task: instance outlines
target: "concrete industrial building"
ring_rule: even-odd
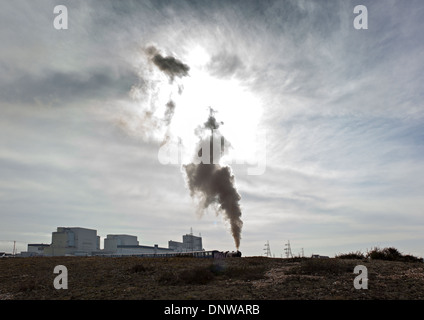
[[[44,256],[53,256],[78,255],[85,256],[90,255],[94,252],[100,250],[100,238],[97,234],[96,230],[77,227],[58,227],[56,232],[52,232],[52,244],[48,247],[44,248]]]
[[[168,247],[174,251],[179,252],[201,251],[204,250],[202,244],[202,238],[199,236],[195,236],[192,234],[185,234],[187,235],[183,235],[183,242],[179,242],[170,240],[168,243]]]
[[[201,237],[190,234],[183,235],[183,242],[171,241],[168,242],[168,248],[159,247],[156,243],[154,246],[140,245],[137,236],[122,234],[109,234],[104,240],[104,248],[100,251],[100,238],[97,234],[97,230],[78,227],[58,227],[56,232],[52,232],[52,239],[51,244],[28,244],[28,251],[20,253],[23,256],[88,256],[94,255],[99,256],[114,256],[146,254],[156,254],[178,252],[203,251]]]
[[[126,235],[107,235],[104,241],[104,248],[103,252],[95,253],[98,255],[126,255],[149,254],[154,254],[161,253],[174,252],[174,250],[167,248],[161,248],[156,244],[153,246],[139,245],[139,243],[136,236]]]
[[[120,246],[138,246],[139,244],[138,239],[137,241],[137,236],[128,235],[122,234],[118,234],[120,235],[107,235],[107,238],[104,239],[104,251],[107,252],[116,252],[119,245]]]
[[[44,250],[51,246],[48,244],[28,244],[27,248],[29,249],[25,252],[21,252],[21,256],[25,257],[36,256],[43,256],[44,254]]]

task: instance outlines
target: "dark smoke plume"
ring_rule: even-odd
[[[175,105],[174,101],[170,100],[166,105],[165,118],[164,118],[166,125],[169,125],[171,121],[174,114],[175,109]]]
[[[222,154],[223,147],[221,138],[221,152],[218,156],[213,154],[213,145],[217,138],[213,136],[214,130],[217,130],[222,122],[218,122],[214,116],[214,111],[210,108],[210,116],[199,130],[199,133],[203,133],[200,143],[210,147],[209,151],[210,161],[192,163],[183,166],[185,172],[187,177],[187,183],[192,197],[197,197],[201,199],[200,208],[202,211],[211,206],[217,210],[217,214],[222,213],[225,219],[230,223],[232,235],[237,249],[239,249],[243,223],[241,219],[242,211],[239,203],[241,199],[235,186],[235,179],[230,167],[217,164]],[[163,56],[155,46],[149,46],[145,50],[148,61],[156,67],[168,77],[171,84],[173,84],[177,77],[181,78],[189,75],[190,67],[179,60],[171,56]],[[160,121],[155,121],[155,127],[164,127],[169,128],[177,106],[171,96],[167,103],[163,119]],[[169,131],[166,134],[161,146],[168,142],[171,139]],[[178,84],[178,94],[182,94],[184,89],[182,84]],[[149,88],[150,82],[146,80],[143,87]],[[201,158],[203,150],[199,150],[198,155]],[[152,112],[156,111],[156,105],[153,104]],[[150,87],[155,88],[154,83]]]
[[[214,204],[218,204],[219,211],[223,213],[225,218],[230,222],[231,230],[237,250],[240,247],[241,231],[243,223],[241,219],[242,214],[239,202],[241,198],[234,185],[234,176],[231,171],[230,167],[212,163],[214,158],[212,144],[213,139],[212,132],[217,129],[219,125],[215,118],[212,110],[207,122],[204,125],[204,129],[211,129],[210,142],[210,159],[209,163],[205,163],[201,162],[198,164],[191,163],[183,166],[186,172],[188,184],[192,197],[197,196],[201,198],[201,209],[203,210]],[[201,155],[201,149],[198,154]]]
[[[183,63],[179,60],[171,56],[163,57],[155,47],[151,46],[146,49],[147,54],[149,55],[152,62],[164,73],[169,76],[171,83],[176,76],[179,77],[188,76],[189,66]],[[174,101],[170,100],[166,105],[165,118],[165,124],[169,125],[171,121],[175,111],[176,106]],[[178,93],[182,95],[183,87],[184,86],[180,85],[178,87]]]
[[[181,78],[185,76],[188,76],[189,66],[183,63],[179,60],[171,56],[162,56],[158,49],[152,45],[144,49],[144,51],[147,57],[148,61],[158,68],[163,73],[168,76],[170,83],[174,82],[175,77]],[[176,104],[171,97],[165,105],[166,108],[163,119],[155,119],[155,127],[158,129],[164,129],[168,131],[166,134],[164,139],[160,145],[164,145],[170,138],[169,128],[176,109]],[[154,97],[156,93],[154,87],[156,86],[147,79],[142,79],[142,88],[144,89]],[[181,95],[183,91],[183,84],[178,84],[178,94]],[[152,113],[156,112],[157,108],[155,103],[151,103]],[[149,92],[149,86],[154,89]]]
[[[175,77],[180,77],[188,76],[189,66],[183,63],[179,60],[171,56],[163,57],[158,51],[155,47],[149,47],[146,51],[151,57],[151,61],[163,72],[168,75],[172,83]]]

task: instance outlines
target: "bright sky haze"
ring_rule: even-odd
[[[197,199],[191,197],[182,165],[192,159],[194,148],[199,141],[199,127],[205,123],[212,107],[222,135],[228,140],[234,161],[230,164],[240,199],[242,227],[240,249],[247,256],[264,254],[264,244],[269,241],[272,254],[278,257],[284,254],[284,245],[289,239],[294,253],[330,255],[393,245],[403,253],[424,256],[424,51],[423,30],[424,2],[417,0],[294,1],[66,1],[69,28],[57,30],[53,25],[55,1],[0,1],[0,251],[10,252],[16,239],[19,251],[26,251],[27,243],[51,243],[51,234],[58,227],[85,227],[97,230],[102,239],[108,234],[138,235],[139,244],[167,247],[169,240],[179,241],[192,228],[195,235],[202,234],[204,249],[235,250],[228,219],[210,208],[200,213]],[[156,66],[148,52],[152,49],[189,67],[189,72],[172,77]],[[158,152],[165,143],[174,143],[189,151],[179,163],[163,164]],[[368,29],[356,29],[354,7],[365,5],[368,13]],[[248,174],[261,159],[266,161],[264,173]]]

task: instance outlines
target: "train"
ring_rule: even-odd
[[[181,252],[154,253],[130,254],[116,254],[102,255],[100,256],[115,257],[139,257],[158,258],[181,257],[209,258],[215,259],[234,258],[238,258],[242,256],[242,253],[238,250],[234,252],[214,250],[210,250],[208,251],[203,251]]]

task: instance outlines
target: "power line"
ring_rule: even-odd
[[[28,243],[27,242],[18,240],[10,240],[2,239],[4,240],[0,240],[0,242],[4,243],[8,243],[12,244],[13,242],[12,250],[12,254],[13,256],[17,254],[18,252],[18,247],[20,247],[23,245],[19,245],[19,243],[24,245]],[[4,249],[7,245],[8,248],[8,245],[3,244],[2,246]]]

